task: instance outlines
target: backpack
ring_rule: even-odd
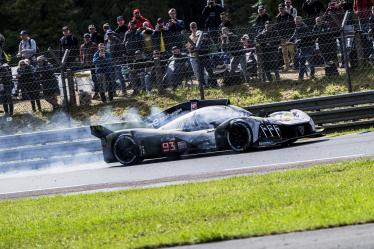
[[[39,48],[36,43],[35,41],[36,47],[36,52],[34,53],[38,54],[40,52]],[[28,41],[29,45],[29,47],[33,46],[31,44],[31,39],[32,41],[31,37]]]

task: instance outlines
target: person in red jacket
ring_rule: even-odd
[[[146,22],[150,23],[149,24],[149,28],[154,29],[154,28],[150,21],[142,16],[140,10],[138,9],[134,9],[133,12],[133,18],[129,23],[129,29],[131,25],[131,21],[134,21],[136,24],[136,28],[138,29],[143,27],[143,23]]]

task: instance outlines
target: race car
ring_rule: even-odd
[[[317,130],[313,120],[303,111],[295,110],[273,113],[264,117],[257,117],[247,110],[230,104],[229,100],[198,101],[194,100],[179,105],[152,117],[145,119],[147,128],[136,128],[113,131],[102,125],[91,126],[91,133],[101,139],[105,163],[119,162],[126,166],[140,163],[145,159],[168,157],[175,158],[184,155],[218,151],[232,150],[236,152],[246,152],[254,148],[271,147],[290,144],[302,138],[323,136],[322,130]]]

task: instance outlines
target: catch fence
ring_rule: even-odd
[[[221,33],[217,31],[209,32],[199,31],[195,33],[187,32],[175,33],[160,31],[135,31],[123,40],[111,34],[102,50],[88,42],[80,48],[72,48],[56,50],[51,49],[37,54],[29,62],[24,60],[12,67],[0,67],[0,96],[3,114],[10,115],[41,111],[46,112],[62,109],[67,112],[82,106],[109,105],[114,101],[126,101],[130,98],[142,98],[142,96],[153,96],[172,95],[181,89],[187,89],[190,98],[203,99],[207,88],[228,89],[236,85],[250,85],[254,82],[299,82],[305,80],[311,85],[326,82],[346,83],[348,91],[359,90],[363,86],[370,89],[374,74],[373,34],[369,20],[358,18],[350,12],[328,15],[316,20],[305,20],[294,27],[292,22],[282,24],[270,23],[254,27],[224,28]]]

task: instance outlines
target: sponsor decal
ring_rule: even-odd
[[[192,110],[197,110],[198,108],[198,103],[196,102],[191,102],[191,110],[194,111]]]
[[[178,149],[181,150],[187,149],[187,143],[183,141],[181,141],[177,143]]]
[[[303,136],[305,134],[305,130],[304,126],[298,126],[298,131],[300,136]]]

